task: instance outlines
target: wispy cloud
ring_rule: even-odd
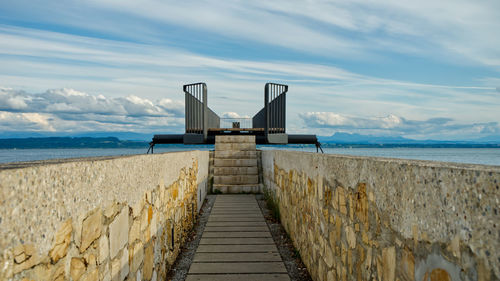
[[[16,94],[3,95],[0,106],[5,114],[21,118],[22,114],[39,114],[48,118],[48,124],[84,120],[90,130],[95,126],[120,126],[125,130],[129,121],[132,129],[140,118],[148,118],[153,128],[157,122],[181,125],[182,108],[178,101],[183,99],[181,84],[197,81],[207,81],[209,89],[209,106],[219,113],[233,112],[241,116],[252,116],[262,107],[263,85],[269,81],[289,83],[287,119],[291,133],[309,130],[303,124],[305,112],[328,112],[370,120],[374,116],[404,116],[405,120],[429,120],[440,117],[454,120],[441,124],[486,124],[500,119],[499,106],[500,37],[493,35],[500,29],[499,2],[455,0],[435,1],[336,1],[239,1],[223,4],[214,0],[181,2],[148,0],[138,3],[132,0],[68,1],[63,7],[60,2],[51,0],[33,3],[27,0],[3,3],[0,9],[0,87],[11,87]],[[103,93],[87,96],[62,96],[56,92],[61,88],[74,89],[75,93]],[[38,128],[61,130],[62,126],[42,127]]]
[[[500,125],[498,122],[476,123],[459,123],[452,119],[448,118],[438,117],[425,120],[411,120],[395,115],[390,115],[382,117],[370,117],[366,118],[353,116],[331,112],[308,112],[299,115],[308,127],[324,129],[323,132],[329,134],[336,132],[355,132],[364,134],[381,135],[400,135],[418,139],[428,139],[432,138],[439,139],[452,139],[477,138],[481,136],[493,134],[500,135]]]

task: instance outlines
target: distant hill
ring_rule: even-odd
[[[23,139],[26,138],[38,138],[61,137],[80,137],[101,138],[114,137],[123,140],[152,141],[151,140],[154,134],[155,133],[147,133],[125,132],[102,131],[100,132],[18,132],[14,131],[10,132],[4,132],[0,133],[0,139],[15,138]]]
[[[120,140],[115,137],[104,137],[100,138],[84,137],[39,137],[37,138],[12,138],[0,139],[0,149],[33,149],[37,148],[39,149],[44,148],[48,149],[57,148],[148,148],[148,142],[142,141],[136,141]]]
[[[492,136],[468,141],[453,141],[431,140],[415,140],[406,138],[399,136],[378,136],[343,133],[338,132],[330,136],[319,136],[318,140],[327,146],[338,146],[342,147],[344,146],[367,147],[411,147],[500,147],[500,137],[496,136]]]

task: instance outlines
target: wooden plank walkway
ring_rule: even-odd
[[[277,281],[290,281],[289,276],[263,216],[254,195],[218,195],[213,207],[187,276],[187,281],[204,280],[209,281],[216,280],[227,281],[231,280],[266,281],[270,280]]]

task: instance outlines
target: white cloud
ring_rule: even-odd
[[[26,92],[4,88],[0,90],[0,101],[20,100],[24,102],[22,107],[20,103],[2,102],[3,107],[0,108],[0,131],[88,131],[94,131],[98,130],[105,131],[126,131],[147,132],[154,130],[179,130],[183,123],[183,102],[165,99],[155,102],[135,96],[130,96],[123,98],[108,98],[102,95],[93,95],[71,89],[56,89],[37,94],[31,94]]]
[[[32,131],[47,131],[51,132],[56,130],[52,125],[50,121],[51,118],[50,115],[45,114],[33,113],[16,113],[10,112],[0,111],[0,131],[15,131],[19,130]]]
[[[330,112],[309,112],[299,115],[307,127],[321,129],[324,135],[330,135],[335,132],[354,132],[363,134],[382,135],[400,135],[417,139],[459,139],[476,138],[488,135],[496,135],[500,134],[500,126],[498,122],[476,123],[459,123],[452,119],[448,118],[433,118],[425,120],[411,120],[401,117],[392,114],[384,117],[360,117]]]

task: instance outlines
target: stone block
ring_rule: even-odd
[[[129,254],[127,248],[124,248],[120,256],[116,257],[112,262],[111,267],[111,272],[112,280],[115,281],[121,281],[125,280],[125,279],[129,273]]]
[[[84,256],[85,263],[88,268],[92,268],[96,266],[97,264],[97,259],[95,255],[87,252]]]
[[[104,216],[109,219],[113,218],[119,211],[120,209],[120,205],[117,203],[119,202],[113,202],[106,208],[104,212]]]
[[[128,207],[124,207],[122,210],[109,225],[109,229],[110,255],[112,259],[116,256],[121,249],[126,245],[128,241],[129,231],[129,211]]]
[[[140,242],[135,243],[131,248],[129,260],[130,260],[130,270],[131,272],[135,272],[139,270],[144,258],[144,254],[143,243],[139,241]]]
[[[66,263],[60,262],[56,265],[55,265],[52,271],[51,278],[48,280],[57,281],[64,281],[65,279],[65,264]],[[41,280],[43,280],[42,278]]]
[[[328,245],[324,245],[326,246],[324,257],[325,262],[329,269],[330,268],[333,266],[334,262],[334,256],[331,247],[328,246]]]
[[[145,251],[144,261],[143,270],[143,276],[144,280],[151,280],[153,271],[154,261],[154,251],[153,244],[151,241],[147,247]]]
[[[100,268],[100,280],[105,281],[111,281],[111,270],[109,264],[109,262],[107,262],[102,266]]]
[[[83,274],[85,273],[86,269],[86,267],[84,261],[80,258],[72,258],[70,264],[70,273],[71,277],[74,281],[78,281]]]
[[[33,268],[35,280],[53,280],[51,279],[52,275],[52,271],[54,268],[52,264],[41,264]]]
[[[226,151],[255,151],[256,149],[256,144],[254,143],[216,143],[215,146],[215,150]]]
[[[109,243],[108,238],[106,235],[102,235],[99,241],[99,251],[98,262],[99,264],[103,264],[109,257]]]
[[[404,249],[402,252],[402,262],[401,260],[403,274],[405,275],[408,280],[412,281],[414,280],[415,270],[415,264],[414,257],[412,253],[409,249]]]
[[[82,281],[99,281],[99,272],[97,268],[87,273],[84,277],[83,275]]]
[[[20,245],[15,247],[12,252],[14,259],[13,269],[12,274],[16,274],[20,272],[33,267],[43,262],[49,262],[43,260],[38,254],[33,244],[26,244],[24,245]]]
[[[132,222],[132,226],[130,227],[129,236],[129,243],[132,243],[136,241],[141,239],[141,222],[139,218],[137,218]]]
[[[396,257],[395,247],[393,246],[391,247],[383,248],[382,251],[382,262],[383,280],[390,281],[394,281],[395,279]]]
[[[356,246],[356,236],[354,231],[352,227],[350,226],[346,226],[345,228],[345,232],[348,244],[351,249],[354,249]]]
[[[80,252],[84,252],[92,243],[96,239],[101,235],[102,223],[102,211],[98,208],[92,212],[84,219],[82,223],[81,238]]]
[[[68,218],[62,225],[56,233],[54,237],[53,246],[49,252],[49,256],[52,260],[53,263],[56,263],[60,258],[64,257],[67,253],[68,248],[71,241],[72,225],[72,220]]]

